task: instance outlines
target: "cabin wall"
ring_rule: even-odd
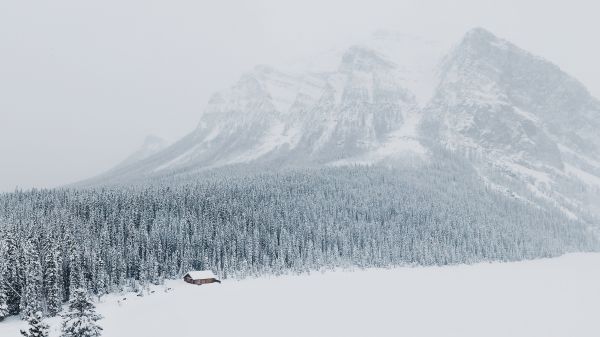
[[[206,279],[200,279],[194,280],[189,277],[185,277],[184,280],[186,282],[192,284],[200,285],[205,284],[217,282],[218,281],[214,278]]]

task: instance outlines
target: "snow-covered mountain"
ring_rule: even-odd
[[[377,149],[388,141],[391,132],[398,130],[419,111],[415,96],[402,86],[394,75],[397,68],[395,64],[373,50],[354,45],[343,54],[337,67],[329,72],[309,73],[298,75],[286,73],[262,65],[245,75],[232,87],[215,94],[210,100],[197,129],[185,140],[186,144],[174,151],[168,159],[150,168],[155,172],[193,165],[216,166],[260,160],[277,159],[300,164],[318,163],[325,164],[366,154]]]
[[[549,201],[562,209],[574,218],[581,208],[588,209],[593,208],[597,201],[597,193],[584,193],[584,189],[598,190],[600,186],[600,135],[597,130],[600,126],[600,102],[591,96],[581,83],[563,72],[558,67],[515,46],[482,29],[473,29],[464,38],[446,57],[440,67],[440,81],[435,94],[424,111],[427,118],[428,133],[438,142],[448,148],[466,154],[475,164],[490,185],[508,191],[514,196],[530,199],[530,194]]]
[[[390,158],[425,157],[426,149],[419,143],[417,130],[421,116],[421,107],[432,92],[431,85],[435,66],[441,58],[443,48],[437,43],[384,31],[374,34],[373,38],[341,51],[326,53],[304,64],[291,66],[284,71],[267,66],[258,66],[244,75],[231,87],[216,93],[211,97],[201,116],[197,129],[160,153],[126,167],[122,165],[105,178],[150,176],[179,170],[216,167],[227,165],[260,161],[275,161],[298,165],[360,163],[372,163]],[[401,52],[407,48],[411,53]]]
[[[101,183],[160,176],[237,164],[253,163],[302,166],[364,164],[429,163],[441,148],[470,160],[483,181],[494,189],[533,204],[546,203],[558,207],[571,217],[599,214],[600,162],[600,102],[590,95],[583,85],[551,63],[529,53],[481,28],[470,30],[455,46],[380,30],[369,39],[346,49],[325,53],[303,64],[296,64],[286,69],[258,66],[244,75],[232,86],[213,95],[201,116],[197,128],[178,142],[144,159],[128,162],[90,182]]]

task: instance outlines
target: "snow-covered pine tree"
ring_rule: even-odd
[[[3,280],[0,274],[0,321],[5,320],[3,319],[9,315],[8,304],[7,288],[5,285]]]
[[[41,311],[38,311],[27,317],[27,321],[29,327],[27,331],[23,330],[20,331],[22,336],[27,337],[47,337],[48,335],[49,326],[43,322],[43,319]]]
[[[83,276],[82,260],[77,250],[73,247],[70,253],[69,260],[69,299],[73,298],[73,294],[76,289],[85,287]]]
[[[20,314],[20,302],[24,279],[23,271],[24,267],[20,248],[15,235],[12,231],[7,231],[5,240],[4,257],[3,283],[5,287],[8,310],[10,315]]]
[[[45,258],[46,271],[44,277],[44,285],[47,303],[47,308],[49,316],[55,316],[60,311],[61,307],[62,301],[59,266],[57,256],[60,253],[54,244],[46,253]]]
[[[149,283],[156,285],[160,284],[158,263],[157,262],[155,257],[154,254],[150,254],[149,260],[147,264],[148,264],[148,279]]]
[[[108,281],[107,278],[108,278],[106,270],[106,266],[103,259],[102,258],[98,258],[96,277],[95,276],[96,282],[95,288],[98,298],[108,293],[108,290],[107,285]]]
[[[41,299],[43,298],[41,290],[42,290],[42,273],[39,253],[34,242],[28,241],[25,245],[25,261],[26,265],[25,268],[26,273],[25,280],[26,278],[25,288],[21,298],[20,309],[21,307],[21,317],[26,318],[42,310],[42,306]]]
[[[9,315],[8,304],[8,293],[7,295],[8,287],[5,279],[6,271],[6,264],[3,258],[0,261],[0,321],[5,320],[3,319]],[[3,248],[5,248],[0,241],[0,255],[3,254]]]
[[[95,306],[88,297],[86,291],[81,288],[77,288],[72,292],[68,312],[63,315],[62,333],[61,337],[97,337],[101,335],[102,327],[96,322],[102,318],[102,317],[95,312]]]

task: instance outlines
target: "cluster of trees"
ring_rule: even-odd
[[[85,289],[80,288],[75,290],[69,304],[69,311],[62,315],[63,320],[61,337],[99,337],[103,328],[97,323],[102,317],[96,313],[94,304],[91,302]],[[21,330],[21,335],[25,337],[48,337],[49,333],[49,326],[43,320],[43,315],[41,310],[31,314],[26,317],[28,324],[27,330]]]
[[[599,250],[600,244],[585,224],[567,218],[557,211],[539,206],[532,206],[486,189],[466,168],[434,163],[420,169],[395,169],[380,167],[353,167],[238,174],[227,172],[211,172],[177,183],[172,181],[143,186],[18,191],[0,195],[0,315],[17,314],[28,316],[40,311],[47,315],[56,315],[65,301],[73,299],[79,288],[97,296],[124,289],[142,291],[150,284],[160,284],[164,278],[178,278],[191,269],[211,269],[224,278],[296,272],[347,266],[384,267],[403,265],[439,265],[494,260],[515,260],[558,255],[565,252]]]

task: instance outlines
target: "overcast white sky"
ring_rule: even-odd
[[[396,29],[411,34],[455,39],[471,27],[482,26],[532,52],[552,61],[587,85],[592,93],[600,98],[600,46],[598,42],[600,4],[595,1],[523,0],[403,1],[297,0],[182,1],[178,0],[27,1],[5,0],[0,2],[0,191],[9,191],[17,187],[51,187],[83,179],[105,171],[134,151],[149,133],[174,141],[195,127],[207,98],[216,90],[226,87],[256,64],[280,64],[286,60],[300,58],[359,39],[378,29]]]

